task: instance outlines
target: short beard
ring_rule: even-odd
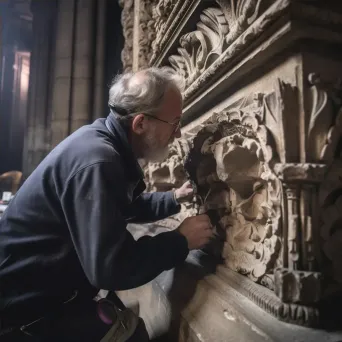
[[[151,127],[151,131],[145,136],[143,144],[144,144],[143,155],[143,157],[146,161],[151,162],[161,162],[165,160],[168,156],[169,152],[169,147],[168,145],[163,147],[160,146],[160,142],[156,139],[156,135],[155,133],[157,128],[158,127],[155,126]]]

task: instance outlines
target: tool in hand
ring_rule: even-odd
[[[193,185],[194,193],[194,197],[193,201],[196,212],[196,215],[205,214],[209,216],[212,226],[215,227],[218,223],[220,219],[220,218],[217,212],[213,209],[205,210],[205,205],[208,198],[212,190],[210,187],[208,191],[203,200],[202,198],[198,193],[196,184],[191,184]],[[219,236],[216,231],[215,233],[214,231],[214,236],[219,237]]]

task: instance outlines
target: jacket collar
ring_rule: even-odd
[[[124,129],[120,123],[115,117],[112,111],[111,111],[105,120],[105,124],[112,138],[115,142],[115,146],[120,150],[118,151],[125,162],[127,167],[127,171],[134,180],[140,180],[144,178],[144,174],[139,164],[130,144],[128,140],[127,134]]]

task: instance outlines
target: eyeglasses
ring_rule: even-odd
[[[138,112],[128,113],[124,110],[118,107],[114,106],[109,106],[112,111],[117,113],[120,115],[125,115],[128,117],[133,117],[138,114],[143,114],[143,115],[151,118],[168,124],[173,126],[174,128],[173,133],[177,132],[180,128],[181,124],[181,122],[182,121],[178,120],[175,122],[171,122],[164,120],[160,119],[157,117],[149,114]]]
[[[168,124],[174,126],[174,132],[178,131],[180,128],[181,123],[180,120],[178,120],[175,122],[171,122],[164,120],[161,119],[152,115],[147,114],[145,113],[141,113],[144,115],[148,117],[150,117],[154,119]]]

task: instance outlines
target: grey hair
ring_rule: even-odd
[[[168,67],[158,68],[152,67],[144,70],[143,69],[144,77],[143,81],[139,82],[136,81],[136,73],[132,72],[122,74],[115,77],[110,87],[108,105],[116,111],[119,115],[117,115],[119,119],[129,118],[129,114],[134,113],[147,113],[154,115],[157,113],[162,103],[165,93],[169,87],[175,87],[182,93],[184,86],[183,78],[172,69]]]

